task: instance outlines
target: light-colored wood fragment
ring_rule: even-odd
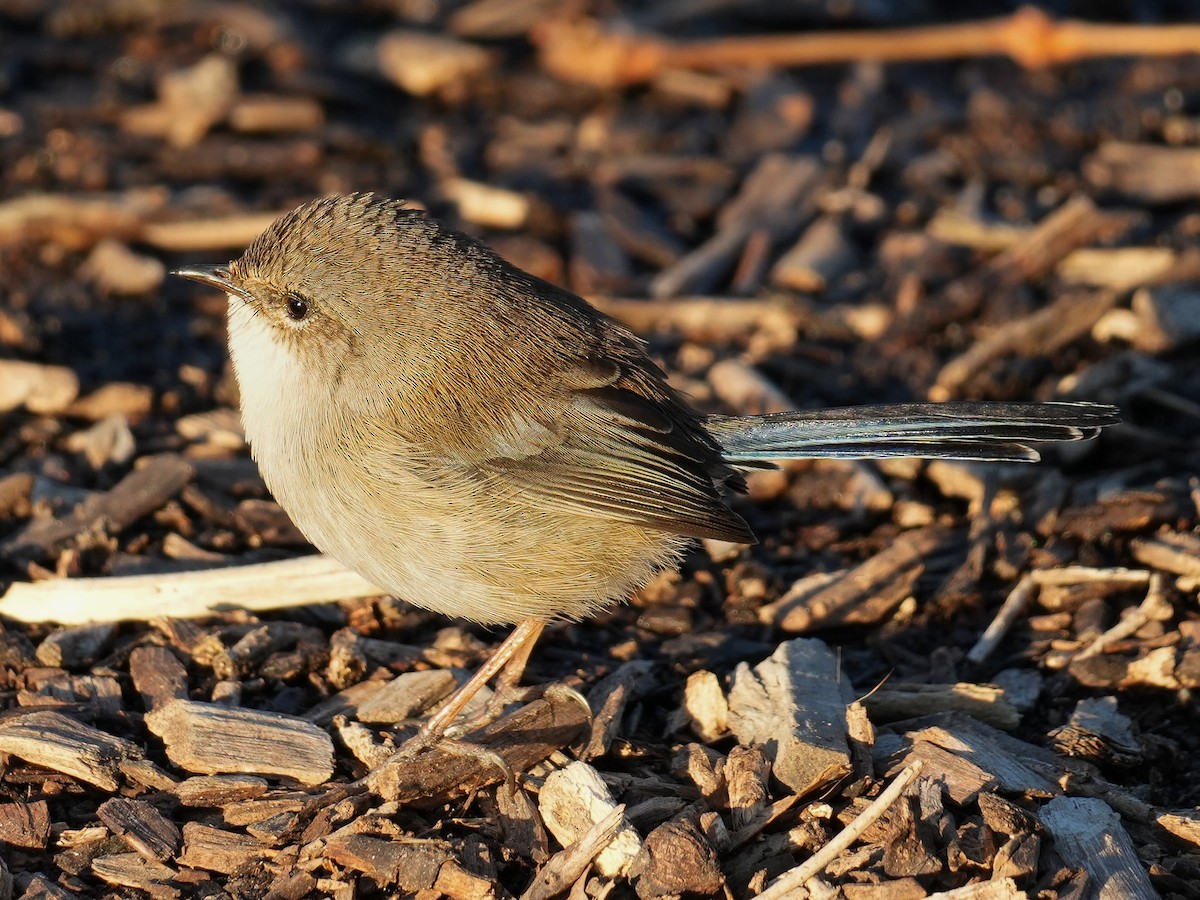
[[[735,359],[726,359],[714,364],[708,372],[708,379],[718,397],[740,414],[749,415],[794,411],[796,405],[783,391],[752,366]]]
[[[1150,575],[1146,596],[1140,605],[1123,616],[1119,622],[1097,637],[1076,655],[1076,659],[1082,659],[1099,654],[1109,645],[1132,635],[1150,621],[1169,621],[1176,612],[1165,592],[1167,579],[1161,573],[1155,572]]]
[[[576,761],[548,775],[538,796],[539,810],[548,829],[564,847],[569,847],[582,839],[618,808],[598,772],[585,762]],[[613,840],[599,851],[595,859],[597,870],[608,878],[625,873],[641,848],[641,841],[633,827],[626,821],[616,830]]]
[[[790,304],[777,300],[747,300],[722,297],[686,297],[667,299],[616,299],[590,296],[589,301],[603,312],[621,321],[640,334],[650,334],[660,331],[676,332],[699,344],[728,342],[738,338],[749,337],[758,350],[765,352],[793,347],[803,323],[807,321],[810,312],[801,303]]]
[[[154,257],[134,252],[123,242],[110,238],[106,238],[97,243],[78,274],[95,282],[98,288],[105,293],[127,296],[149,293],[161,287],[166,275],[166,269],[162,261]]]
[[[97,810],[97,816],[111,832],[119,836],[142,858],[162,862],[171,859],[179,849],[181,837],[178,827],[154,807],[143,801],[114,796],[102,804]]]
[[[457,685],[457,680],[451,671],[443,669],[432,669],[401,674],[384,685],[367,700],[359,704],[355,716],[362,723],[392,724],[405,720],[429,709],[439,701],[450,695]]]
[[[486,227],[500,229],[517,229],[524,225],[530,213],[531,201],[523,194],[484,183],[461,178],[453,178],[443,182],[438,186],[448,199],[455,204],[461,217],[465,220]]]
[[[149,386],[125,382],[110,382],[73,402],[66,410],[66,415],[97,421],[114,414],[121,414],[127,421],[136,422],[150,412],[153,403],[154,393]]]
[[[717,739],[728,730],[729,707],[719,680],[715,674],[705,669],[689,675],[685,687],[682,710],[688,725],[702,740],[709,742]]]
[[[967,653],[966,660],[976,665],[983,663],[993,652],[1009,631],[1025,613],[1037,592],[1037,582],[1028,575],[1021,579],[1008,595],[1002,606],[976,643]]]
[[[881,620],[909,596],[917,580],[924,571],[925,559],[956,539],[955,532],[938,524],[900,534],[886,549],[851,569],[804,578],[797,582],[778,600],[759,608],[759,621],[790,632],[799,632],[858,624],[872,624]]]
[[[340,743],[368,770],[373,770],[387,761],[394,753],[396,748],[392,742],[382,742],[373,730],[357,722],[352,722],[339,715],[334,717],[332,724]]]
[[[498,756],[510,772],[527,772],[538,763],[578,738],[585,728],[590,714],[585,700],[575,691],[561,685],[550,685],[543,697],[464,737],[466,741]],[[505,779],[506,773],[496,760],[460,752],[436,745],[414,756],[402,748],[365,777],[364,783],[375,794],[385,800],[425,807],[439,805],[451,798],[470,794],[482,787]]]
[[[1004,689],[995,685],[959,682],[955,684],[901,684],[885,686],[863,697],[862,702],[874,721],[894,721],[945,712],[961,712],[1003,729],[1014,729],[1020,722],[1020,713],[1007,698]]]
[[[186,771],[204,774],[237,773],[285,776],[312,785],[325,783],[333,774],[333,744],[328,734],[305,720],[279,714],[187,700],[173,700],[147,714],[146,726],[162,739],[172,762]]]
[[[931,725],[905,735],[912,743],[912,750],[918,757],[932,761],[937,755],[932,748],[943,751],[949,756],[943,760],[939,759],[937,771],[945,773],[947,792],[958,804],[970,802],[979,791],[999,786],[1007,793],[1051,797],[1061,792],[1057,781],[1067,772],[1063,759],[1050,751],[1009,736],[983,723],[963,717],[948,718],[946,725]],[[961,778],[956,775],[955,765],[960,766]]]
[[[376,49],[376,61],[380,71],[395,84],[410,94],[423,96],[462,84],[468,79],[482,74],[492,63],[493,55],[483,48],[448,36],[407,30],[397,30],[383,36]]]
[[[120,414],[114,414],[98,421],[89,427],[73,433],[64,440],[65,448],[74,453],[82,454],[94,470],[98,470],[109,464],[124,464],[135,456],[137,447],[135,438],[125,417]]]
[[[1064,282],[1100,287],[1110,287],[1125,289],[1146,283],[1169,270],[1176,262],[1176,251],[1166,247],[1122,247],[1118,248],[1081,248],[1073,251],[1058,264],[1055,274]]]
[[[1029,574],[1037,584],[1044,586],[1070,585],[1095,581],[1110,582],[1131,585],[1147,584],[1151,574],[1145,569],[1107,568],[1100,568],[1080,566],[1066,566],[1061,568],[1036,570]]]
[[[966,885],[946,891],[929,894],[926,900],[1026,900],[1029,895],[1018,887],[1016,881],[1010,876]]]
[[[73,248],[87,247],[103,238],[133,239],[138,235],[146,218],[166,207],[172,195],[165,187],[133,189],[119,194],[30,194],[0,202],[0,246],[24,242],[52,241]]]
[[[596,821],[576,840],[567,845],[542,866],[526,890],[521,896],[521,900],[550,900],[566,891],[582,877],[599,853],[612,846],[617,836],[630,827],[625,815],[625,805],[617,805]]]
[[[149,891],[156,898],[174,897],[182,896],[182,891],[171,888],[167,894],[162,891],[161,884],[170,881],[176,874],[175,870],[160,862],[146,859],[135,852],[97,857],[91,862],[91,871],[100,879],[112,885]]]
[[[809,880],[823,872],[828,865],[842,854],[901,797],[922,771],[922,763],[916,762],[900,772],[886,789],[846,827],[809,859],[775,879],[767,889],[758,895],[759,900],[783,900],[795,896]]]
[[[1193,811],[1179,811],[1177,812],[1164,812],[1157,814],[1155,821],[1162,828],[1177,838],[1190,844],[1200,849],[1200,813]]]
[[[244,213],[221,217],[198,220],[148,223],[141,229],[139,237],[142,242],[162,250],[179,252],[209,250],[241,250],[287,211],[282,212]]]
[[[1156,144],[1108,141],[1083,162],[1083,174],[1096,187],[1121,193],[1144,203],[1171,203],[1194,200],[1200,196],[1200,149],[1193,146],[1167,147]]]
[[[243,775],[216,775],[214,776],[195,776],[184,780],[175,787],[174,792],[182,805],[193,807],[218,807],[233,802],[260,797],[268,791],[269,785],[266,780],[257,776]]]
[[[237,95],[238,89],[236,65],[233,60],[221,54],[211,53],[192,66],[165,73],[158,82],[159,102],[130,108],[120,116],[122,129],[133,134],[166,137],[175,147],[186,147],[197,143],[216,124],[224,118]]]
[[[174,618],[200,618],[222,609],[267,610],[381,595],[383,591],[327,556],[316,555],[267,563],[169,574],[52,580],[32,583],[14,582],[0,600],[0,614],[24,622],[49,621],[70,624],[103,621],[145,621],[167,613]]]
[[[857,250],[845,232],[840,215],[823,215],[810,225],[796,244],[781,256],[772,269],[771,279],[774,283],[795,291],[814,293],[824,292],[830,281],[856,265],[858,260]]]
[[[759,745],[772,755],[774,777],[802,796],[840,780],[851,772],[846,708],[852,700],[849,682],[842,678],[835,656],[823,642],[813,639],[794,639],[779,645],[771,657],[751,669],[745,662],[737,667],[729,694],[729,726],[742,745]]]
[[[1200,577],[1200,535],[1184,532],[1161,532],[1151,537],[1133,539],[1130,544],[1134,557],[1146,566],[1185,576]]]
[[[953,207],[946,207],[938,210],[926,225],[926,233],[938,240],[948,244],[994,253],[1001,252],[1008,249],[1024,237],[1030,230],[1030,226],[1020,226],[998,221],[985,221]]]
[[[1149,879],[1119,816],[1102,799],[1060,796],[1053,799],[1039,810],[1038,817],[1053,837],[1055,850],[1069,866],[1085,869],[1098,900],[1152,900],[1159,896]]]
[[[228,125],[237,132],[252,133],[309,132],[318,130],[324,124],[324,113],[322,107],[315,99],[305,96],[283,96],[272,94],[243,96],[234,102],[228,113]]]
[[[183,847],[177,860],[180,865],[225,874],[233,874],[251,861],[273,856],[275,852],[265,847],[250,836],[220,829],[192,821],[183,823]]]
[[[67,408],[78,395],[79,383],[74,371],[66,367],[42,364],[10,359],[0,360],[0,412],[7,412],[23,405],[32,413],[49,415],[61,412]]]
[[[0,753],[12,755],[36,765],[67,774],[107,791],[115,791],[119,785],[118,774],[122,761],[142,758],[141,750],[134,743],[116,737],[52,711],[38,711],[8,719],[0,724]]]
[[[768,784],[770,765],[761,748],[736,746],[730,749],[725,766],[732,826],[740,830],[758,818],[771,799]]]

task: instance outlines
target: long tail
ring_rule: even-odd
[[[1120,421],[1116,407],[1082,402],[1017,403],[997,402],[958,402],[867,406],[744,417],[713,416],[706,420],[706,426],[724,449],[728,460],[735,464],[769,463],[787,459],[813,457],[846,459],[907,457],[1036,462],[1040,454],[1027,444],[1034,442],[1072,441],[1093,438],[1102,428]]]

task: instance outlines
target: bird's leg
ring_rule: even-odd
[[[500,688],[510,690],[519,681],[534,646],[547,621],[540,618],[528,618],[519,623],[510,634],[470,679],[455,691],[436,713],[425,722],[414,739],[414,743],[424,747],[439,742],[449,727],[481,689],[496,675],[503,672],[500,682]]]

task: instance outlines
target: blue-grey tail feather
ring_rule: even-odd
[[[1116,407],[1082,402],[1018,403],[994,402],[957,402],[940,404],[922,403],[858,407],[743,417],[712,416],[704,424],[724,449],[727,460],[735,464],[767,463],[796,458],[828,458],[851,459],[901,457],[1034,462],[1040,457],[1030,443],[1083,440],[1096,436],[1100,429],[1119,420]]]

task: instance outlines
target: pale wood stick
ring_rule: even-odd
[[[263,213],[245,213],[216,218],[170,222],[145,223],[139,236],[142,241],[159,249],[172,251],[227,250],[241,250],[285,212],[267,212]]]
[[[1055,21],[1039,9],[1025,6],[1010,16],[956,24],[897,29],[749,36],[682,43],[652,36],[631,36],[602,31],[596,21],[548,21],[530,32],[540,51],[542,67],[565,80],[610,86],[646,83],[668,69],[710,70],[737,66],[770,67],[823,65],[868,59],[883,62],[921,61],[1005,55],[1029,69],[1094,57],[1115,56],[1169,56],[1195,53],[1200,44],[1200,25],[1112,25],[1075,20]]]
[[[49,621],[65,624],[143,620],[159,617],[188,618],[205,616],[228,607],[256,611],[380,595],[386,593],[328,557],[315,555],[274,562],[165,574],[69,579],[14,583],[0,600],[0,615],[26,622]]]
[[[844,852],[899,798],[920,773],[923,764],[918,760],[899,773],[889,787],[845,828],[805,862],[783,874],[759,895],[759,900],[779,900],[796,895],[792,893],[803,887],[808,880],[822,872],[827,865]]]

